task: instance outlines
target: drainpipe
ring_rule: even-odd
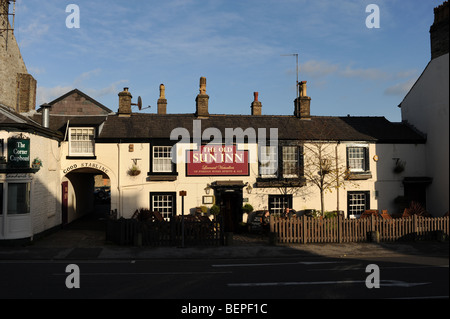
[[[121,215],[122,209],[121,193],[120,176],[120,147],[121,141],[120,139],[118,145],[117,143],[118,151],[118,168],[117,172],[118,186],[118,208],[119,210],[117,218],[119,215]]]
[[[335,147],[335,153],[336,169],[336,173],[337,181],[336,179],[337,187],[337,206],[336,210],[339,211],[340,206],[339,197],[339,191],[340,185],[339,176],[339,172],[338,155],[338,147],[340,143],[340,141],[338,141]]]

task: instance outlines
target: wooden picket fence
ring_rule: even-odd
[[[449,233],[449,217],[419,217],[415,215],[411,217],[395,219],[384,219],[373,216],[369,218],[359,219],[346,219],[342,217],[338,217],[325,219],[318,219],[305,216],[289,218],[271,216],[270,223],[270,231],[276,234],[277,241],[280,243],[337,243],[360,242],[366,242],[374,240],[374,236],[378,236],[377,240],[386,242],[395,241],[428,240],[433,240],[445,234],[448,239]]]
[[[224,234],[221,219],[210,221],[209,220],[197,221],[187,220],[182,223],[181,218],[174,218],[169,221],[141,221],[134,219],[126,219],[122,218],[117,220],[108,220],[106,232],[106,240],[118,245],[131,246],[181,246],[183,242],[187,245],[212,246],[219,246],[224,244]]]

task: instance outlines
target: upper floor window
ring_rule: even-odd
[[[262,178],[270,178],[274,179],[281,178],[295,179],[303,176],[303,147],[296,144],[294,145],[286,145],[278,147],[276,146],[259,146],[259,176]]]
[[[366,144],[353,144],[347,146],[347,165],[349,173],[349,179],[366,179],[371,178],[370,166],[369,159],[369,146]]]
[[[352,145],[347,147],[347,157],[348,167],[351,172],[365,172],[370,170],[369,165],[369,149],[367,145]]]
[[[153,169],[152,171],[155,173],[172,173],[173,171],[172,152],[172,146],[154,146],[153,149],[153,153],[152,155],[153,161],[152,165]]]
[[[260,157],[259,175],[263,178],[276,178],[278,169],[278,148],[275,146],[261,146],[260,149],[259,159]]]
[[[69,135],[69,156],[95,156],[95,140],[94,142],[95,134],[95,128],[70,128]]]
[[[283,168],[283,178],[295,178],[299,177],[299,153],[298,146],[283,146],[282,148]]]

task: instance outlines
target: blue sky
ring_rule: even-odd
[[[155,113],[160,83],[165,84],[169,113],[193,113],[201,75],[207,77],[207,93],[210,97],[209,112],[215,114],[249,114],[254,91],[258,91],[264,114],[292,114],[294,109],[296,73],[296,57],[282,55],[298,53],[300,66],[299,80],[308,82],[308,95],[312,98],[311,114],[337,116],[384,116],[393,122],[401,121],[400,110],[397,106],[426,66],[430,59],[429,29],[433,22],[433,8],[441,4],[444,0],[372,0],[368,1],[294,0],[176,0],[155,1],[151,0],[105,1],[18,0],[16,4],[15,34],[28,70],[38,81],[38,105],[49,102],[76,87],[114,111],[118,109],[118,93],[125,87],[129,87],[135,103],[138,96],[142,97],[144,106],[153,106],[143,112]],[[80,7],[80,28],[66,28],[66,6],[72,3]],[[380,28],[366,28],[366,6],[374,3],[380,8]]]

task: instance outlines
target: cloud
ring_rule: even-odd
[[[301,72],[306,73],[313,78],[323,78],[332,75],[339,76],[337,77],[351,78],[376,81],[381,80],[385,81],[390,80],[395,80],[409,78],[417,74],[417,70],[403,70],[395,72],[392,72],[381,69],[373,68],[355,68],[349,65],[343,66],[339,64],[335,64],[325,61],[310,60],[301,65]]]
[[[384,92],[385,95],[394,96],[405,96],[410,90],[416,81],[417,80],[416,78],[412,78],[405,82],[399,83],[394,85],[387,88]]]
[[[42,105],[42,104],[50,102],[74,89],[73,88],[72,86],[57,86],[52,88],[42,87],[38,87],[37,90],[37,101],[38,105]]]
[[[76,88],[80,89],[82,91],[88,95],[95,99],[112,94],[117,94],[120,90],[119,85],[128,82],[128,80],[120,80],[112,83],[107,86],[98,89],[92,88],[92,86],[86,83],[88,80],[101,74],[101,69],[93,69],[95,70],[88,71],[81,74],[75,78],[71,85],[60,86],[52,87],[37,87],[37,101],[38,105],[50,102],[59,97],[67,93]]]

